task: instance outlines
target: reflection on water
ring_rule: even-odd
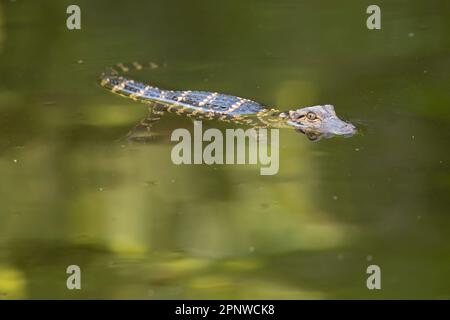
[[[120,3],[112,7],[105,0],[81,4],[84,28],[78,32],[66,31],[60,21],[65,9],[63,2],[46,1],[44,6],[30,2],[2,3],[0,82],[0,299],[6,298],[312,298],[449,298],[449,222],[447,197],[450,185],[447,149],[450,95],[448,91],[448,6],[438,1],[410,2],[407,9],[384,1],[380,5],[385,12],[382,32],[368,31],[363,23],[366,8],[359,5],[297,3],[288,5],[268,1],[245,4],[233,1],[194,7],[181,1],[175,3],[136,1],[141,11]],[[169,115],[156,124],[159,136],[154,143],[142,144],[128,143],[124,138],[132,126],[147,114],[145,106],[109,94],[96,84],[97,75],[107,66],[122,61],[159,61],[163,67],[142,75],[142,79],[167,88],[217,91],[247,97],[282,109],[330,103],[351,122],[362,123],[366,132],[348,139],[329,139],[314,143],[290,130],[280,131],[280,172],[274,176],[260,176],[257,166],[174,166],[170,160],[170,134],[176,127],[192,128],[191,119]],[[378,263],[382,270],[382,291],[374,293],[366,289],[366,266]],[[82,291],[66,290],[66,268],[73,263],[82,268]],[[148,11],[160,13],[148,20]],[[228,126],[210,123],[223,131]]]

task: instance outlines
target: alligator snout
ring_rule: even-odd
[[[339,119],[335,119],[337,120],[331,121],[329,128],[329,132],[335,135],[341,135],[348,136],[353,135],[357,132],[357,128],[352,124],[341,120]]]

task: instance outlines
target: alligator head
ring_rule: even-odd
[[[306,135],[311,140],[318,140],[323,137],[328,138],[334,136],[343,136],[348,137],[354,135],[357,131],[355,126],[338,118],[332,105],[319,105],[315,106],[307,107],[291,111],[286,112],[280,115],[285,118],[287,124],[293,127],[298,131]]]

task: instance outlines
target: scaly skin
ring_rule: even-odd
[[[137,70],[143,69],[142,65],[136,62],[129,65],[119,64],[103,73],[100,78],[100,84],[112,92],[134,100],[153,105],[154,113],[153,121],[157,120],[166,111],[202,120],[216,120],[251,126],[257,128],[293,128],[297,131],[303,133],[311,140],[317,140],[322,137],[341,136],[350,136],[357,132],[353,125],[338,118],[332,105],[321,105],[296,109],[284,112],[263,105],[251,100],[221,93],[200,91],[184,91],[164,90],[135,81],[124,76],[132,69]],[[152,63],[148,66],[152,68],[158,67]]]

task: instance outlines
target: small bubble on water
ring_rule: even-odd
[[[99,191],[101,192],[105,190],[101,187],[99,187],[98,190]]]
[[[16,159],[13,160],[14,163],[18,163],[18,160]]]
[[[145,181],[144,184],[146,187],[156,186],[157,184],[157,182],[153,181],[149,180],[151,181]]]
[[[338,201],[338,196],[336,195],[335,195],[331,198],[336,201],[337,199]]]
[[[367,255],[366,258],[367,261],[372,261],[373,260],[373,256],[371,255]]]
[[[253,253],[255,251],[255,247],[251,246],[248,248],[249,252]]]
[[[408,32],[408,37],[412,38],[413,37],[416,35],[412,32],[410,32],[409,34]]]
[[[79,64],[83,64],[84,62],[84,60],[80,59],[76,62]]]
[[[359,148],[355,148],[356,153],[357,152],[361,150]]]

